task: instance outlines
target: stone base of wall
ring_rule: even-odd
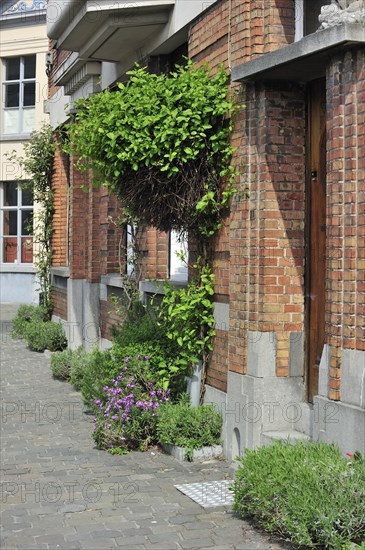
[[[314,412],[315,416],[313,424],[313,439],[323,441],[330,443],[335,442],[339,447],[342,453],[353,453],[357,450],[365,454],[365,409],[341,402],[342,401],[335,402],[321,396],[314,396]]]

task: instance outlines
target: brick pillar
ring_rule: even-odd
[[[290,333],[303,333],[304,327],[304,231],[305,199],[305,110],[304,91],[301,86],[281,85],[258,85],[247,87],[246,131],[247,163],[246,177],[250,193],[249,205],[240,208],[232,227],[232,283],[236,302],[232,307],[233,333],[239,331],[239,340],[246,327],[250,332],[249,339],[255,341],[261,333],[275,333],[276,345],[276,376],[289,376]],[[229,367],[237,372],[245,372],[245,366],[233,361]],[[237,342],[233,342],[233,348],[237,348]]]
[[[327,99],[328,107],[327,130],[328,143],[327,190],[327,288],[326,300],[327,308],[326,336],[330,351],[329,379],[328,398],[335,400],[342,399],[341,392],[342,364],[344,350],[356,350],[365,351],[365,154],[365,53],[362,48],[341,54],[334,58],[327,71]]]

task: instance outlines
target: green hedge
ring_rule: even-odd
[[[91,355],[92,354],[88,353],[81,346],[75,350],[67,349],[53,354],[51,358],[51,370],[54,378],[71,382],[71,383],[76,390],[80,390],[81,388],[84,373],[88,365]]]
[[[24,338],[29,325],[32,322],[43,322],[48,320],[48,316],[46,310],[42,306],[24,305],[26,304],[20,306],[17,312],[17,315],[13,321],[12,326],[12,336],[15,338]]]
[[[167,444],[185,447],[187,459],[192,457],[192,450],[219,444],[221,435],[222,425],[222,418],[220,414],[213,405],[202,405],[198,407],[191,407],[187,398],[178,403],[174,404],[168,402],[161,406],[158,412],[157,437],[159,442]]]
[[[338,549],[351,547],[351,543],[361,544],[365,539],[365,461],[360,457],[344,459],[336,447],[328,444],[299,442],[294,445],[280,441],[271,446],[263,447],[255,451],[247,450],[245,456],[239,460],[240,464],[232,487],[234,494],[233,510],[244,516],[249,516],[256,520],[269,532],[275,533],[293,543],[309,548],[317,547]]]
[[[40,352],[46,349],[53,351],[61,351],[67,347],[67,340],[61,323],[55,323],[51,321],[41,322],[28,322],[24,335],[30,350]]]

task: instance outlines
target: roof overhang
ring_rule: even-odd
[[[119,62],[125,55],[126,51],[138,49],[139,45],[149,37],[160,31],[168,21],[170,12],[176,0],[138,0],[133,2],[100,0],[97,2],[89,0],[72,0],[68,2],[61,0],[50,0],[47,15],[48,22],[47,31],[49,38],[56,40],[57,49],[79,52],[80,58]],[[53,12],[58,14],[57,18],[52,16]]]
[[[304,37],[299,41],[241,64],[232,69],[232,81],[253,81],[274,80],[297,81],[306,82],[325,75],[326,66],[329,59],[336,53],[365,43],[365,27],[361,24],[344,24],[322,30]]]

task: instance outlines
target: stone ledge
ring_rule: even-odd
[[[304,82],[324,75],[328,57],[340,50],[365,42],[365,27],[360,24],[343,24],[322,30],[304,37],[300,40],[282,48],[260,56],[252,60],[234,67],[232,71],[232,81],[253,81],[274,79],[279,80],[299,81]]]
[[[55,266],[50,269],[51,275],[55,275],[60,277],[69,278],[70,276],[70,271],[69,267],[65,266],[66,267],[60,266]]]
[[[292,445],[298,441],[310,441],[310,437],[305,434],[295,430],[279,430],[277,431],[269,431],[261,433],[261,441],[262,445],[268,445],[272,444],[276,441],[286,441]]]
[[[192,461],[202,461],[220,457],[223,456],[223,447],[220,445],[216,445],[214,446],[210,446],[199,449],[194,449],[192,457]],[[162,443],[161,446],[164,452],[172,456],[180,462],[187,460],[186,456],[186,449],[183,447],[176,446]]]

